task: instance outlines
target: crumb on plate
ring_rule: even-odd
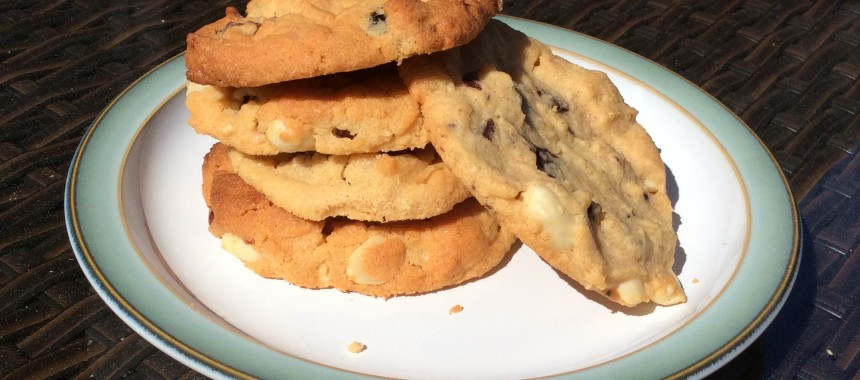
[[[464,309],[462,305],[456,304],[458,305],[455,305],[449,309],[449,315],[451,314],[455,314],[460,312]]]
[[[347,348],[351,353],[355,353],[355,354],[363,352],[367,347],[366,345],[362,343],[357,341],[352,341],[347,347]]]

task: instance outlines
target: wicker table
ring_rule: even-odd
[[[802,263],[795,288],[782,312],[758,340],[712,377],[860,379],[860,253],[856,253],[860,236],[860,114],[860,1],[692,0],[507,0],[504,13],[565,27],[614,43],[663,65],[702,87],[743,119],[772,151],[789,181],[803,221]],[[107,103],[140,75],[184,49],[185,34],[220,16],[229,1],[189,1],[11,0],[0,3],[0,177],[0,378],[70,378],[75,377],[186,378],[203,377],[157,350],[118,319],[92,289],[75,261],[63,222],[63,185],[72,155],[86,129]]]

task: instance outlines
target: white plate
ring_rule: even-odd
[[[584,66],[607,72],[657,144],[668,169],[670,194],[675,203],[679,247],[675,269],[690,299],[686,304],[669,307],[644,306],[625,311],[566,282],[524,245],[493,275],[433,294],[384,300],[329,290],[308,290],[253,275],[207,231],[207,210],[200,193],[202,157],[215,140],[195,134],[186,123],[184,61],[181,56],[168,61],[136,82],[107,108],[84,137],[70,169],[66,193],[67,226],[75,252],[86,275],[111,308],[136,331],[164,351],[197,370],[214,377],[347,377],[363,375],[414,378],[515,378],[558,375],[567,377],[642,378],[701,375],[711,372],[749,344],[773,318],[789,292],[798,262],[798,222],[794,203],[781,172],[768,151],[743,123],[708,95],[676,75],[623,49],[562,29],[517,19],[501,18],[514,27],[556,48],[559,54]],[[367,351],[354,355],[345,348],[354,340],[367,344]],[[453,305],[463,305],[462,313],[448,314]]]

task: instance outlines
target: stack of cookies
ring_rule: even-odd
[[[430,146],[418,106],[397,74],[396,62],[411,56],[452,48],[472,40],[495,13],[498,4],[490,0],[476,6],[454,1],[425,3],[418,1],[385,2],[345,1],[330,3],[251,1],[244,16],[229,8],[226,17],[189,36],[187,105],[191,113],[190,126],[219,140],[204,160],[204,196],[211,211],[210,231],[221,238],[224,248],[241,258],[248,267],[265,277],[280,278],[307,288],[333,288],[384,297],[432,291],[484,275],[499,264],[516,238],[499,224],[493,214],[478,204]]]
[[[494,0],[390,0],[326,2],[251,0],[244,15],[229,7],[225,17],[189,35],[187,52],[189,125],[219,140],[203,161],[203,194],[210,211],[210,231],[222,239],[222,245],[258,274],[309,288],[332,288],[383,297],[430,292],[482,276],[498,266],[517,238],[535,250],[547,263],[586,287],[628,307],[647,301],[668,305],[686,300],[672,269],[676,242],[663,164],[656,147],[605,74],[583,69],[553,55],[548,48],[492,18],[501,4]]]

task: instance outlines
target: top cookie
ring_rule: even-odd
[[[436,0],[432,1],[412,0],[364,0],[320,1],[298,0],[289,1],[255,0],[249,3],[244,17],[233,7],[227,8],[225,17],[188,35],[186,58],[188,79],[196,83],[227,87],[249,87],[371,67],[417,55],[448,49],[466,43],[476,36],[501,6],[500,0]]]
[[[596,291],[621,304],[631,306],[649,300],[663,305],[683,302],[686,298],[672,270],[676,241],[672,220],[672,207],[665,190],[665,169],[655,145],[644,129],[635,121],[636,111],[625,104],[618,91],[605,74],[582,68],[554,55],[549,48],[498,21],[491,21],[477,39],[462,47],[404,61],[398,70],[421,107],[431,142],[444,161],[480,202],[494,210],[502,223],[551,265],[586,287]]]

